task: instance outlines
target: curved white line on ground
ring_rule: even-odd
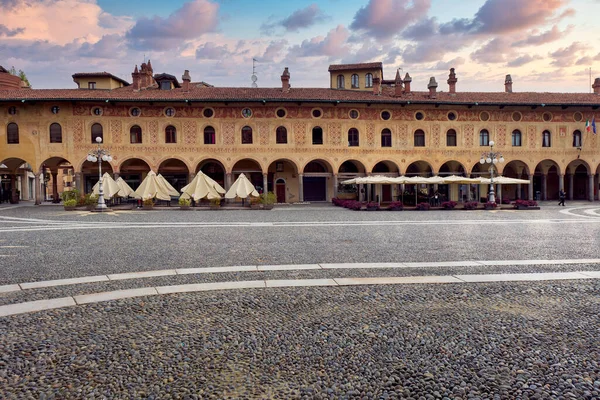
[[[581,272],[513,274],[463,275],[435,276],[350,278],[316,279],[239,281],[151,287],[147,287],[132,289],[73,296],[13,304],[0,306],[0,317],[15,315],[32,312],[107,301],[154,295],[237,289],[251,289],[281,287],[341,286],[366,285],[413,284],[447,284],[456,283],[465,284],[499,282],[516,282],[600,279],[600,271],[581,271]]]
[[[0,293],[6,293],[18,291],[52,287],[120,280],[140,279],[153,277],[198,274],[240,272],[291,271],[321,269],[325,270],[346,269],[374,269],[427,268],[467,267],[488,266],[526,265],[589,264],[600,264],[600,259],[564,259],[562,260],[473,260],[430,262],[365,263],[326,263],[304,264],[268,265],[232,266],[212,267],[185,268],[132,272],[51,280],[20,283],[0,286]]]
[[[597,208],[593,209],[588,209],[584,210],[584,213],[590,215],[597,217],[600,216],[600,208]]]
[[[574,213],[574,211],[579,210],[585,210],[594,209],[598,207],[596,206],[586,206],[584,207],[575,207],[563,209],[559,210],[559,213],[580,218],[589,218],[585,215],[581,215],[581,214]]]

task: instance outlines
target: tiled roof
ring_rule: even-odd
[[[8,73],[9,71],[5,69],[5,68],[0,65],[0,73]]]
[[[65,101],[155,101],[230,102],[308,102],[351,103],[420,104],[481,105],[496,105],[559,106],[577,105],[600,106],[600,95],[586,93],[542,93],[524,92],[520,93],[492,92],[461,92],[454,94],[438,91],[436,99],[429,99],[429,92],[414,92],[398,97],[394,97],[394,88],[384,87],[380,96],[368,91],[340,90],[325,88],[291,88],[288,92],[278,88],[199,87],[192,84],[188,93],[182,89],[160,90],[156,88],[136,91],[130,86],[111,90],[99,89],[28,89],[0,90],[0,101],[44,100]]]
[[[112,74],[105,71],[101,72],[82,72],[73,74],[72,77],[73,78],[96,77],[109,77],[122,83],[126,86],[130,85],[128,82]]]
[[[349,70],[372,69],[382,69],[383,67],[382,62],[374,62],[372,63],[368,63],[348,64],[330,65],[328,71],[341,71]]]

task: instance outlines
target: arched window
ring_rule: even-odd
[[[212,126],[208,126],[204,128],[204,144],[216,144],[216,135],[215,130]]]
[[[359,146],[359,131],[355,128],[351,128],[348,132],[348,146],[353,147]]]
[[[322,145],[323,143],[323,131],[321,127],[317,126],[314,126],[312,130],[312,144],[315,145]]]
[[[455,130],[454,129],[450,129],[447,131],[446,138],[446,143],[447,147],[456,147],[457,145],[457,134]]]
[[[392,134],[390,129],[386,128],[382,130],[381,135],[381,147],[392,147]]]
[[[276,143],[279,144],[287,144],[287,129],[283,126],[279,126],[276,130]]]
[[[365,76],[365,87],[367,88],[371,88],[373,85],[373,76],[371,73],[367,73]]]
[[[344,77],[343,75],[338,75],[337,78],[337,88],[339,89],[341,89],[345,88],[345,84]]]
[[[544,130],[542,136],[542,147],[551,147],[551,135],[550,131],[546,130]]]
[[[19,132],[18,125],[15,123],[9,123],[7,126],[7,143],[10,144],[19,144]]]
[[[174,126],[170,125],[165,128],[165,142],[168,143],[177,143],[176,136],[176,129]]]
[[[241,131],[241,143],[244,144],[252,144],[252,128],[248,126],[244,126]]]
[[[50,126],[49,130],[50,138],[50,143],[62,143],[62,128],[60,124],[56,123],[52,123]]]
[[[573,147],[582,147],[582,136],[581,131],[577,130],[576,129],[573,133]]]
[[[353,74],[351,77],[351,87],[354,88],[359,88],[359,78],[358,74]]]
[[[485,129],[484,129],[480,131],[480,146],[488,146],[489,144],[489,132]]]
[[[518,130],[514,130],[512,133],[512,146],[515,147],[521,147],[522,135],[520,131]]]
[[[417,147],[424,147],[425,145],[425,134],[423,130],[419,129],[414,132],[414,146]]]
[[[142,143],[142,128],[137,125],[135,125],[130,128],[130,143],[134,144],[138,144]]]
[[[103,140],[103,129],[102,125],[98,123],[94,123],[91,128],[91,141],[92,143],[96,143],[96,138],[99,137]]]

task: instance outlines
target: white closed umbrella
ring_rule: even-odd
[[[230,189],[226,193],[224,198],[233,199],[237,197],[244,199],[250,196],[256,197],[260,196],[259,195],[255,188],[245,175],[242,173],[236,180],[232,185]]]
[[[218,191],[215,189],[214,184],[220,187],[215,181],[211,179],[206,175],[200,171],[199,171],[191,182],[187,185],[181,189],[182,195],[181,197],[186,198],[192,198],[196,201],[206,198],[210,200],[217,199],[221,197]]]
[[[133,195],[134,191],[123,179],[124,178],[120,177],[116,180],[116,182],[120,189],[118,195],[122,197],[128,197]]]
[[[116,195],[118,195],[121,189],[114,179],[111,176],[107,171],[102,177],[103,185],[103,193],[105,198],[109,199]],[[93,194],[99,195],[99,181],[93,187]]]
[[[494,177],[494,184],[502,184],[500,185],[509,184],[528,184],[531,182],[528,180],[520,179],[507,177],[503,176],[496,176],[498,177]],[[478,178],[479,182],[483,184],[491,184],[491,179],[489,178]]]
[[[152,171],[150,171],[140,185],[135,191],[133,197],[144,200],[156,198],[162,200],[171,200],[170,194],[166,191],[164,187],[157,178],[156,174]]]
[[[157,177],[158,181],[163,185],[166,192],[171,196],[178,196],[181,194],[160,174],[158,174]]]

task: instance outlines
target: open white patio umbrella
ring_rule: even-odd
[[[477,178],[468,178],[460,176],[452,175],[448,176],[446,176],[442,177],[444,185],[445,184],[479,184],[481,179]]]
[[[238,197],[244,199],[250,196],[258,197],[259,195],[255,188],[245,175],[242,172],[226,193],[224,198],[232,199]]]
[[[498,184],[502,185],[509,184],[528,184],[531,182],[528,180],[520,179],[507,177],[503,176],[496,176],[498,177],[494,177],[494,184]],[[479,182],[482,184],[491,184],[491,179],[489,178],[478,178]]]
[[[153,171],[150,171],[137,189],[134,193],[133,197],[144,200],[156,198],[162,200],[171,200],[171,197],[168,192],[165,191],[164,185],[161,184],[156,175]]]
[[[103,183],[103,194],[106,199],[110,199],[115,196],[120,196],[119,192],[121,189],[115,180],[111,176],[107,171],[102,177]],[[99,181],[93,187],[93,194],[99,195]]]
[[[171,196],[178,196],[181,194],[160,174],[157,175],[157,180],[163,185],[166,192]]]
[[[215,184],[224,192],[220,185],[203,173],[199,171],[191,182],[187,185],[181,189],[182,194],[181,197],[185,199],[188,198],[192,198],[196,201],[206,198],[210,200],[217,199],[221,197],[219,193],[214,186]]]
[[[226,193],[226,190],[216,181],[201,171],[200,171],[195,175],[197,176],[201,174],[209,185],[213,187],[217,193],[224,194]],[[182,193],[187,191],[188,187],[193,186],[191,185],[195,184],[193,179],[188,185],[184,186],[181,190]]]
[[[124,178],[120,177],[116,180],[116,182],[120,189],[118,195],[122,197],[129,197],[133,195],[134,191],[123,179]]]

